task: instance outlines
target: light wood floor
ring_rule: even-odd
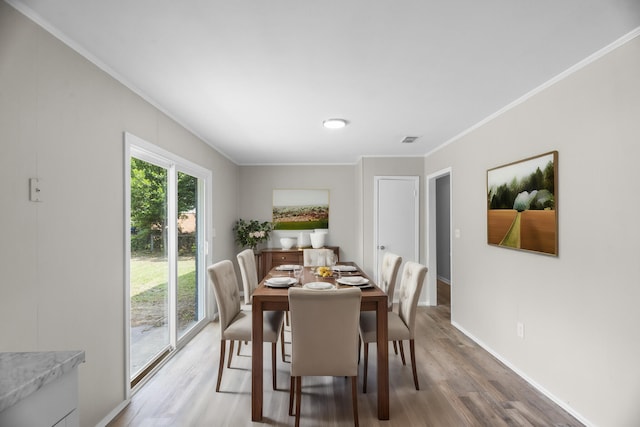
[[[523,380],[457,330],[451,326],[449,305],[434,307],[420,307],[417,319],[416,354],[421,391],[414,390],[410,365],[403,366],[399,356],[394,355],[390,345],[390,421],[379,421],[376,416],[375,357],[370,357],[368,394],[362,394],[360,377],[358,401],[361,426],[443,426],[582,426],[577,420],[535,390]],[[219,350],[219,328],[217,323],[211,323],[134,396],[129,406],[111,423],[110,427],[133,426],[208,426],[293,425],[294,419],[288,415],[289,364],[281,362],[279,351],[277,369],[279,390],[271,391],[270,362],[265,360],[264,420],[260,423],[252,423],[250,419],[251,366],[249,346],[243,346],[240,357],[234,356],[231,369],[225,368],[220,393],[215,392]],[[303,378],[303,392],[301,426],[352,426],[352,417],[349,381],[344,378]],[[265,357],[270,357],[270,346],[265,344]]]

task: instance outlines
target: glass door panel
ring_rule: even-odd
[[[201,299],[199,265],[199,216],[198,178],[179,171],[177,177],[178,204],[177,233],[178,256],[177,299],[176,305],[177,309],[177,317],[178,339],[182,336],[203,317],[203,305]]]
[[[157,360],[167,353],[170,347],[169,310],[169,297],[170,269],[168,253],[169,248],[167,230],[168,221],[167,208],[168,169],[131,157],[131,183],[130,187],[131,219],[130,296],[130,371],[133,382],[151,368]]]

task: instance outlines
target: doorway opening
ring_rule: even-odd
[[[427,284],[427,305],[439,305],[450,308],[452,303],[451,295],[452,281],[452,264],[451,257],[452,249],[451,228],[452,224],[451,167],[427,176],[427,259],[427,264],[429,268]]]

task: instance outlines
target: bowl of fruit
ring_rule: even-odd
[[[317,275],[324,278],[331,277],[333,276],[333,272],[331,267],[323,266],[317,267],[316,274]]]

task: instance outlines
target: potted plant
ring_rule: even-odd
[[[251,247],[255,252],[257,244],[262,242],[267,241],[273,228],[272,223],[267,221],[261,222],[257,220],[250,220],[246,221],[242,219],[238,219],[234,225],[233,229],[235,236],[235,241],[242,247]]]

